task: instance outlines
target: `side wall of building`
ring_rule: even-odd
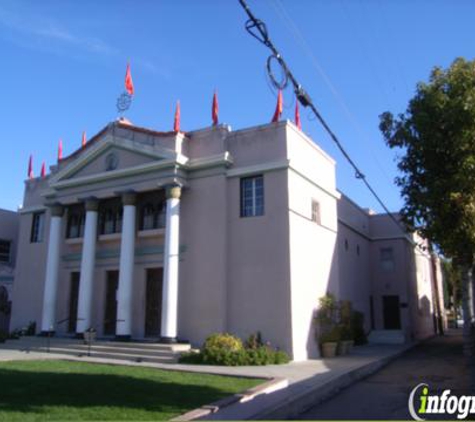
[[[294,360],[302,360],[319,357],[314,321],[315,311],[318,305],[318,299],[328,293],[339,294],[339,265],[336,241],[337,235],[337,202],[338,194],[335,189],[335,162],[303,134],[295,129],[293,125],[288,125],[287,130],[288,153],[289,165],[288,176],[289,208],[291,284],[292,328],[293,354]],[[312,215],[312,203],[318,204]]]

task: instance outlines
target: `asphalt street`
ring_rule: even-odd
[[[468,378],[462,348],[462,335],[461,330],[453,331],[442,337],[437,337],[424,342],[416,346],[375,374],[343,390],[333,398],[312,408],[301,415],[298,419],[315,420],[382,420],[392,419],[406,420],[411,419],[408,409],[408,400],[411,390],[420,383],[428,383],[431,392],[449,389],[456,395],[472,395],[468,387]]]

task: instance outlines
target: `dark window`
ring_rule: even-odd
[[[157,229],[165,227],[166,205],[166,201],[155,202],[157,203],[148,202],[142,206],[141,210],[141,214],[139,228],[141,230],[150,230]]]
[[[75,209],[74,208],[69,210],[68,215],[67,230],[66,234],[67,238],[81,238],[84,236],[85,214],[84,210],[79,208]]]
[[[100,235],[108,234],[121,233],[122,229],[122,221],[123,213],[122,204],[118,201],[109,201],[101,204],[100,219]]]
[[[320,205],[318,201],[314,200],[312,200],[311,209],[311,217],[312,221],[316,222],[317,224],[321,224]]]
[[[344,242],[345,250],[348,251],[349,245],[348,241],[346,238]]]
[[[360,254],[360,247],[361,246],[357,245],[356,250],[357,255],[359,256]]]
[[[263,175],[242,178],[240,188],[241,192],[240,211],[241,217],[247,217],[260,216],[264,215],[264,192]]]
[[[0,262],[6,263],[10,263],[11,242],[6,240],[0,240]]]
[[[393,249],[390,247],[386,248],[381,248],[380,251],[380,260],[381,268],[385,271],[393,271],[394,269],[394,260]]]
[[[31,243],[38,243],[43,242],[44,234],[44,225],[45,213],[43,212],[38,212],[40,213],[35,213],[33,214],[31,231],[31,235],[30,239]]]

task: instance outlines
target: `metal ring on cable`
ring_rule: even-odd
[[[288,74],[287,70],[281,62],[278,57],[274,55],[270,55],[267,60],[267,72],[273,86],[277,89],[283,90],[287,87],[288,83]],[[272,69],[272,64],[273,60],[277,62],[281,71],[282,75],[281,79],[277,80],[274,73]]]

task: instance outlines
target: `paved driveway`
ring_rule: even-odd
[[[415,347],[377,373],[353,385],[339,393],[336,397],[313,408],[301,415],[298,419],[329,420],[356,420],[395,419],[404,420],[411,419],[408,410],[408,398],[411,390],[417,385],[422,382],[429,384],[431,392],[448,389],[455,395],[471,394],[468,388],[468,379],[463,356],[461,330],[442,337],[434,338]]]

